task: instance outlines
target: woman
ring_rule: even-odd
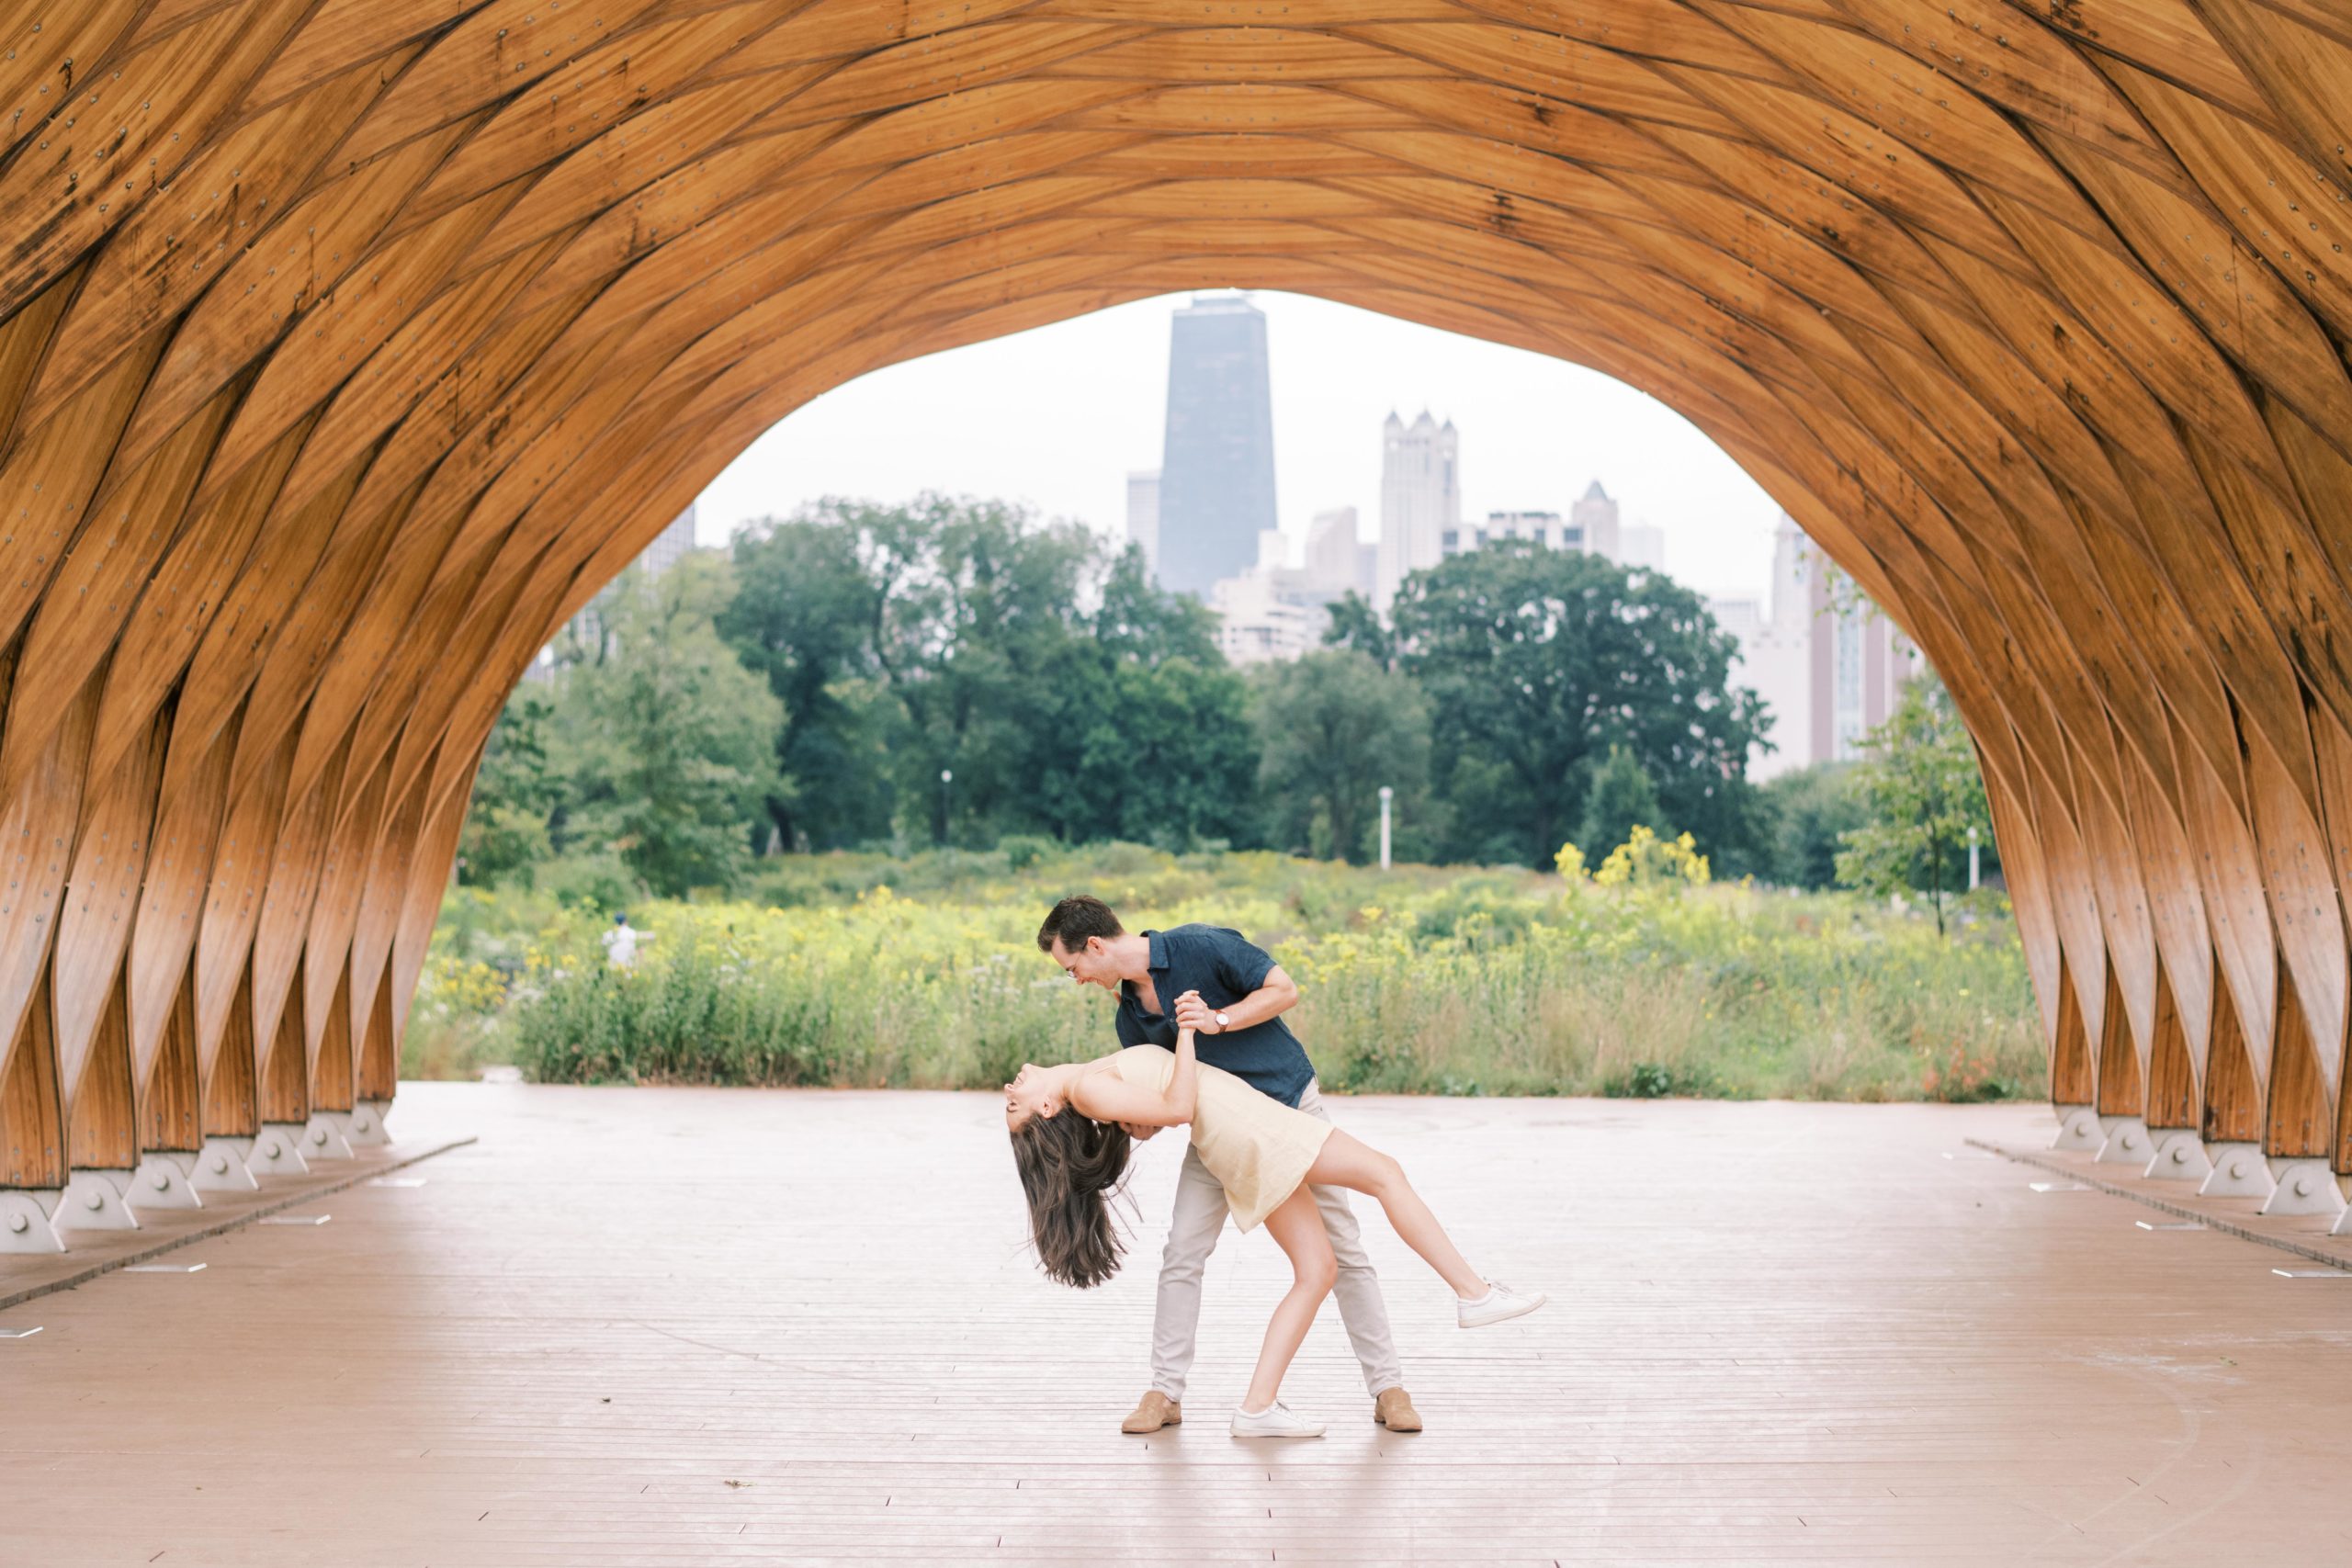
[[[1134,1141],[1184,1122],[1203,1161],[1224,1186],[1235,1220],[1245,1232],[1262,1222],[1293,1264],[1295,1281],[1272,1314],[1249,1390],[1230,1424],[1236,1437],[1315,1437],[1325,1429],[1276,1402],[1280,1382],[1336,1277],[1336,1261],[1308,1186],[1332,1184],[1377,1199],[1398,1234],[1455,1291],[1460,1325],[1478,1326],[1521,1315],[1544,1303],[1544,1293],[1522,1294],[1484,1279],[1469,1267],[1393,1159],[1317,1118],[1283,1104],[1221,1069],[1197,1064],[1193,1031],[1182,1029],[1173,1055],[1156,1046],[1136,1046],[1086,1062],[1046,1067],[1027,1064],[1006,1088],[1006,1117],[1042,1267],[1057,1281],[1082,1288],[1102,1283],[1116,1270],[1121,1246],[1112,1227],[1106,1198],[1125,1171]]]

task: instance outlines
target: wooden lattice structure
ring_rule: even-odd
[[[1149,295],[1209,284],[1300,290],[1594,366],[1660,397],[1719,440],[1898,621],[1947,677],[1978,740],[2072,1139],[2181,1139],[2183,1167],[2216,1145],[2295,1162],[2316,1201],[2352,1161],[2339,1095],[2348,1018],[2345,874],[2352,870],[2352,655],[2333,636],[2352,600],[2351,12],[2335,0],[11,0],[0,9],[0,829],[10,853],[0,924],[0,1246],[51,1245],[49,1224],[175,1201],[300,1137],[322,1149],[376,1128],[481,747],[504,696],[544,640],[763,428],[810,397],[881,364]],[[2216,1179],[2269,1180],[2239,1156]]]

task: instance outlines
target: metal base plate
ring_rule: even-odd
[[[384,1124],[389,1105],[387,1101],[360,1100],[347,1115],[344,1134],[348,1145],[354,1148],[386,1145],[391,1142]]]
[[[2206,1154],[2213,1168],[2198,1190],[2199,1197],[2249,1197],[2267,1199],[2276,1184],[2258,1145],[2252,1143],[2219,1143],[2207,1145]]]
[[[2153,1132],[2156,1150],[2143,1173],[2149,1178],[2201,1181],[2214,1168],[2201,1141],[2193,1129],[2165,1129]]]
[[[2118,1117],[2106,1120],[2104,1140],[2096,1156],[2096,1162],[2129,1165],[2144,1168],[2154,1153],[2154,1142],[2143,1121],[2137,1117]]]
[[[121,1231],[140,1229],[140,1223],[125,1200],[133,1174],[128,1170],[74,1169],[69,1173],[69,1181],[51,1219],[56,1230]]]
[[[68,1249],[51,1219],[48,1210],[30,1190],[0,1190],[0,1253],[62,1253]]]
[[[2095,1153],[2103,1145],[2105,1135],[2095,1111],[2089,1106],[2062,1106],[2055,1107],[2060,1119],[2059,1130],[2049,1145],[2052,1149]]]
[[[2277,1186],[2259,1212],[2262,1215],[2340,1215],[2347,1208],[2333,1171],[2324,1160],[2299,1159],[2274,1162]]]
[[[136,1210],[190,1210],[203,1208],[203,1201],[188,1178],[198,1157],[195,1155],[155,1152],[146,1155],[130,1180],[129,1200]]]
[[[254,1140],[246,1162],[247,1168],[258,1178],[308,1174],[309,1167],[301,1152],[303,1129],[295,1123],[265,1122]]]
[[[335,1111],[319,1111],[313,1113],[303,1130],[300,1148],[306,1160],[327,1159],[347,1160],[355,1157],[343,1128],[349,1113]]]
[[[197,1155],[188,1179],[196,1191],[252,1191],[259,1185],[245,1163],[254,1143],[250,1138],[209,1137]]]

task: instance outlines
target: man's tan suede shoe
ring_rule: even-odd
[[[1376,1396],[1374,1416],[1376,1422],[1396,1432],[1417,1432],[1422,1430],[1422,1422],[1406,1390],[1400,1385],[1384,1390]]]
[[[1155,1389],[1146,1392],[1136,1409],[1120,1424],[1123,1433],[1140,1435],[1156,1432],[1163,1427],[1182,1424],[1181,1405]]]

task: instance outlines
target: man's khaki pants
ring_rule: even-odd
[[[1224,1189],[1201,1161],[1197,1150],[1189,1147],[1184,1156],[1158,1287],[1152,1347],[1153,1387],[1171,1401],[1182,1402],[1187,1373],[1194,1358],[1203,1273],[1229,1214]],[[1384,1299],[1342,1188],[1311,1187],[1339,1265],[1334,1294],[1369,1390],[1374,1395],[1402,1381]],[[1312,1081],[1302,1096],[1299,1109],[1329,1122]]]

